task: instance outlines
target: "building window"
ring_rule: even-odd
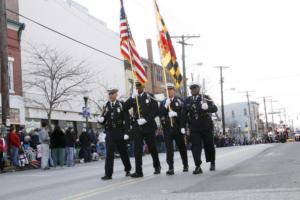
[[[13,70],[14,62],[14,58],[10,57],[8,59],[8,77],[9,91],[10,93],[14,93],[14,81]]]
[[[247,116],[247,110],[248,109],[244,108],[244,116]]]
[[[157,81],[162,82],[162,73],[161,69],[157,68],[156,73],[157,71],[156,76]]]
[[[134,82],[133,79],[128,79],[130,92],[133,91],[134,86]]]
[[[232,118],[235,118],[235,113],[233,109],[232,112]]]

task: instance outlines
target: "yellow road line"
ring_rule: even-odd
[[[140,179],[125,183],[123,181],[123,183],[116,186],[112,186],[108,188],[107,188],[97,191],[88,194],[74,199],[72,200],[80,200],[85,199],[89,197],[96,196],[96,195],[111,191],[117,188],[119,189],[120,188],[124,186],[126,186],[138,183],[143,182],[156,177],[157,176],[150,176],[146,177],[142,179]]]
[[[61,199],[62,200],[79,200],[86,199],[86,198],[107,192],[108,192],[114,189],[123,187],[124,186],[130,185],[146,181],[160,176],[150,175],[139,179],[133,179],[112,184],[109,185],[104,187],[91,190],[84,192],[71,196]],[[230,155],[237,154],[241,152],[245,151],[245,149],[240,149],[239,151],[231,152],[226,153],[217,157],[219,159],[230,156]],[[181,170],[177,168],[175,171],[176,172],[180,171]]]
[[[111,184],[107,186],[101,187],[103,188],[98,188],[94,189],[84,192],[71,196],[64,198],[60,199],[63,200],[73,200],[75,198],[86,195],[87,194],[88,194],[100,191],[101,190],[109,189],[109,188],[124,184],[125,184],[135,181],[132,179],[130,180],[124,181],[117,183]]]

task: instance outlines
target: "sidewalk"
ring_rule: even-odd
[[[6,160],[5,163],[5,169],[4,167],[5,173],[10,173],[14,172],[30,170],[34,170],[41,169],[40,167],[33,167],[33,166],[29,164],[27,165],[23,168],[15,167],[10,164],[11,163],[10,160]],[[100,155],[99,160],[91,161],[92,162],[96,162],[100,161],[105,160],[105,157]],[[80,163],[80,159],[75,159],[75,163],[78,165],[79,164],[86,164],[81,162]],[[116,157],[117,159],[120,157]],[[4,174],[2,173],[0,173],[0,174]]]

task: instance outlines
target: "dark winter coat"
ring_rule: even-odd
[[[52,134],[51,133],[50,144],[51,142],[51,147],[52,149],[59,148],[64,148],[66,147],[66,143],[65,134],[63,132],[60,128],[55,128]]]

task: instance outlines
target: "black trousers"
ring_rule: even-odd
[[[84,157],[84,162],[91,162],[91,148],[89,147],[82,147],[81,149],[82,153],[81,151],[82,155],[83,159]]]
[[[0,152],[0,171],[3,171],[4,169],[4,161],[3,152]]]
[[[131,171],[131,165],[129,157],[127,150],[127,146],[125,140],[124,142],[123,138],[116,138],[109,136],[109,133],[106,138],[106,151],[105,170],[105,175],[110,176],[112,176],[113,172],[114,161],[114,157],[116,150],[119,152],[122,162],[124,166],[124,171],[128,172]]]
[[[142,162],[143,150],[144,140],[145,140],[152,157],[153,161],[153,167],[156,168],[160,167],[160,163],[158,153],[155,142],[155,135],[154,131],[141,130],[141,128],[137,127],[133,129],[134,145],[134,150],[135,162],[136,172],[138,173],[142,173]]]
[[[195,132],[191,132],[190,139],[190,141],[192,145],[192,152],[195,164],[195,166],[200,166],[202,163],[201,159],[202,147],[203,145],[205,152],[206,162],[214,162],[215,160],[215,149],[214,142],[213,131],[211,130],[207,131]]]
[[[174,169],[174,147],[173,142],[175,141],[177,147],[178,147],[182,161],[183,166],[186,167],[188,166],[188,164],[187,149],[185,143],[185,139],[184,135],[181,134],[179,129],[172,128],[168,128],[164,130],[165,140],[166,147],[167,151],[166,155],[166,159],[169,166],[169,169]]]

